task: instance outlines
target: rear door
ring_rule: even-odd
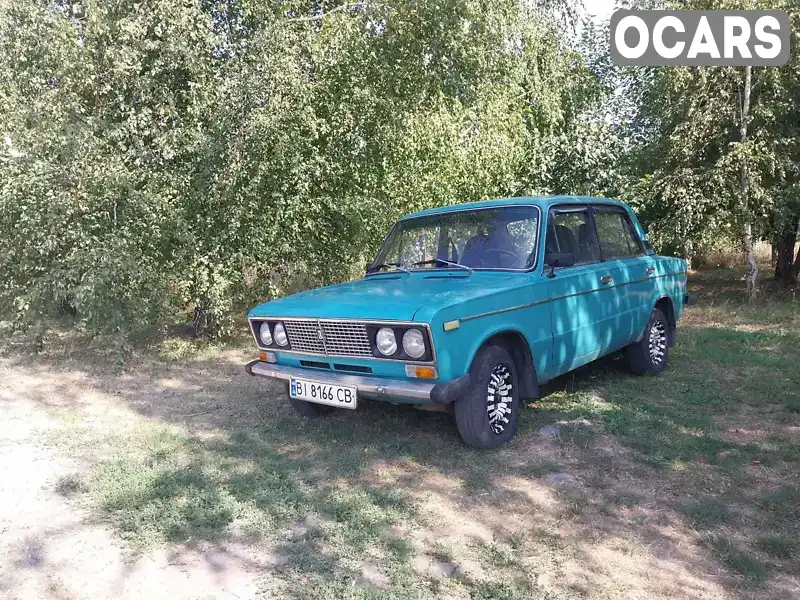
[[[563,205],[551,208],[548,216],[544,274],[550,273],[552,262],[549,255],[556,252],[568,252],[575,255],[575,265],[571,267],[556,268],[547,280],[551,311],[551,324],[553,335],[553,362],[556,371],[554,375],[563,373],[597,358],[609,343],[612,333],[606,328],[606,322],[613,314],[606,308],[607,286],[601,280],[608,270],[601,260],[599,245],[596,238],[589,205]]]
[[[647,256],[644,246],[636,233],[628,213],[622,207],[607,205],[593,205],[593,214],[604,267],[604,277],[609,278],[607,300],[612,305],[615,312],[610,328],[611,334],[606,340],[606,344],[603,348],[603,354],[617,350],[633,342],[644,329],[651,311],[654,285],[652,274],[654,270],[652,258]]]

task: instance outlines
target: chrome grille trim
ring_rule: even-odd
[[[268,316],[248,317],[250,329],[259,350],[290,354],[313,355],[329,357],[358,358],[367,358],[371,360],[388,361],[401,364],[424,365],[437,365],[436,351],[430,325],[422,322],[361,319],[348,320],[324,318],[304,318]],[[431,361],[409,360],[374,356],[367,332],[367,326],[381,326],[383,325],[391,327],[404,326],[420,328],[427,332],[427,339],[431,346]],[[276,346],[265,347],[261,344],[252,322],[283,321],[286,327],[291,349],[284,349]],[[294,345],[290,326],[299,322],[301,330],[305,332],[305,340],[318,350],[305,350]],[[368,351],[368,354],[336,354],[333,347],[329,347],[327,343],[329,331],[339,350],[348,348],[353,352],[361,352]],[[313,342],[306,337],[310,334],[309,325],[323,331],[323,338],[320,343]],[[348,339],[354,331],[363,332],[363,343],[357,340]]]
[[[318,323],[314,320],[283,320],[289,340],[290,346],[297,351],[317,353],[318,354],[326,354],[325,344],[320,332]]]
[[[366,327],[363,323],[344,321],[323,321],[316,319],[284,319],[291,348],[297,352],[323,354],[327,356],[356,357],[373,357],[372,349],[369,340]]]
[[[362,323],[356,323],[344,321],[320,321],[323,333],[325,349],[328,355],[333,355],[351,357],[372,357],[373,353],[369,340],[366,326]]]

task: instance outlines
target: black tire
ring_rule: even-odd
[[[289,397],[289,401],[296,412],[305,417],[310,418],[315,418],[331,412],[335,407],[305,401]]]
[[[634,373],[640,375],[662,372],[666,368],[668,360],[668,332],[669,324],[661,309],[655,308],[651,315],[645,333],[640,341],[626,347],[624,353],[628,368]]]
[[[497,447],[507,443],[513,438],[516,432],[517,417],[520,403],[518,379],[516,369],[512,358],[507,350],[498,346],[489,345],[482,348],[476,356],[470,369],[470,389],[464,396],[455,402],[455,413],[457,428],[462,439],[467,445],[480,449]],[[500,401],[499,398],[510,398],[510,413],[505,412],[508,408],[508,401]],[[499,391],[507,392],[507,396],[500,396]],[[509,385],[510,389],[502,389]],[[499,393],[493,394],[493,390]]]

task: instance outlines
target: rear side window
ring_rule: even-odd
[[[557,209],[552,212],[549,221],[546,242],[546,255],[545,260],[546,264],[552,264],[548,257],[553,253],[571,253],[575,255],[575,264],[586,264],[600,261],[600,254],[597,240],[587,208],[575,210],[571,209],[561,211]]]
[[[601,209],[596,211],[594,216],[601,249],[604,259],[609,260],[643,255],[644,251],[638,241],[629,218],[625,212],[617,210],[609,210]]]

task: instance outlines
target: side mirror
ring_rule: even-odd
[[[549,278],[554,278],[555,274],[554,272],[556,267],[570,267],[575,265],[575,255],[572,253],[552,253],[547,256],[547,261],[551,266],[550,273],[546,276]]]
[[[370,261],[368,261],[365,266],[365,273],[368,274],[369,274],[372,267],[372,262]]]

